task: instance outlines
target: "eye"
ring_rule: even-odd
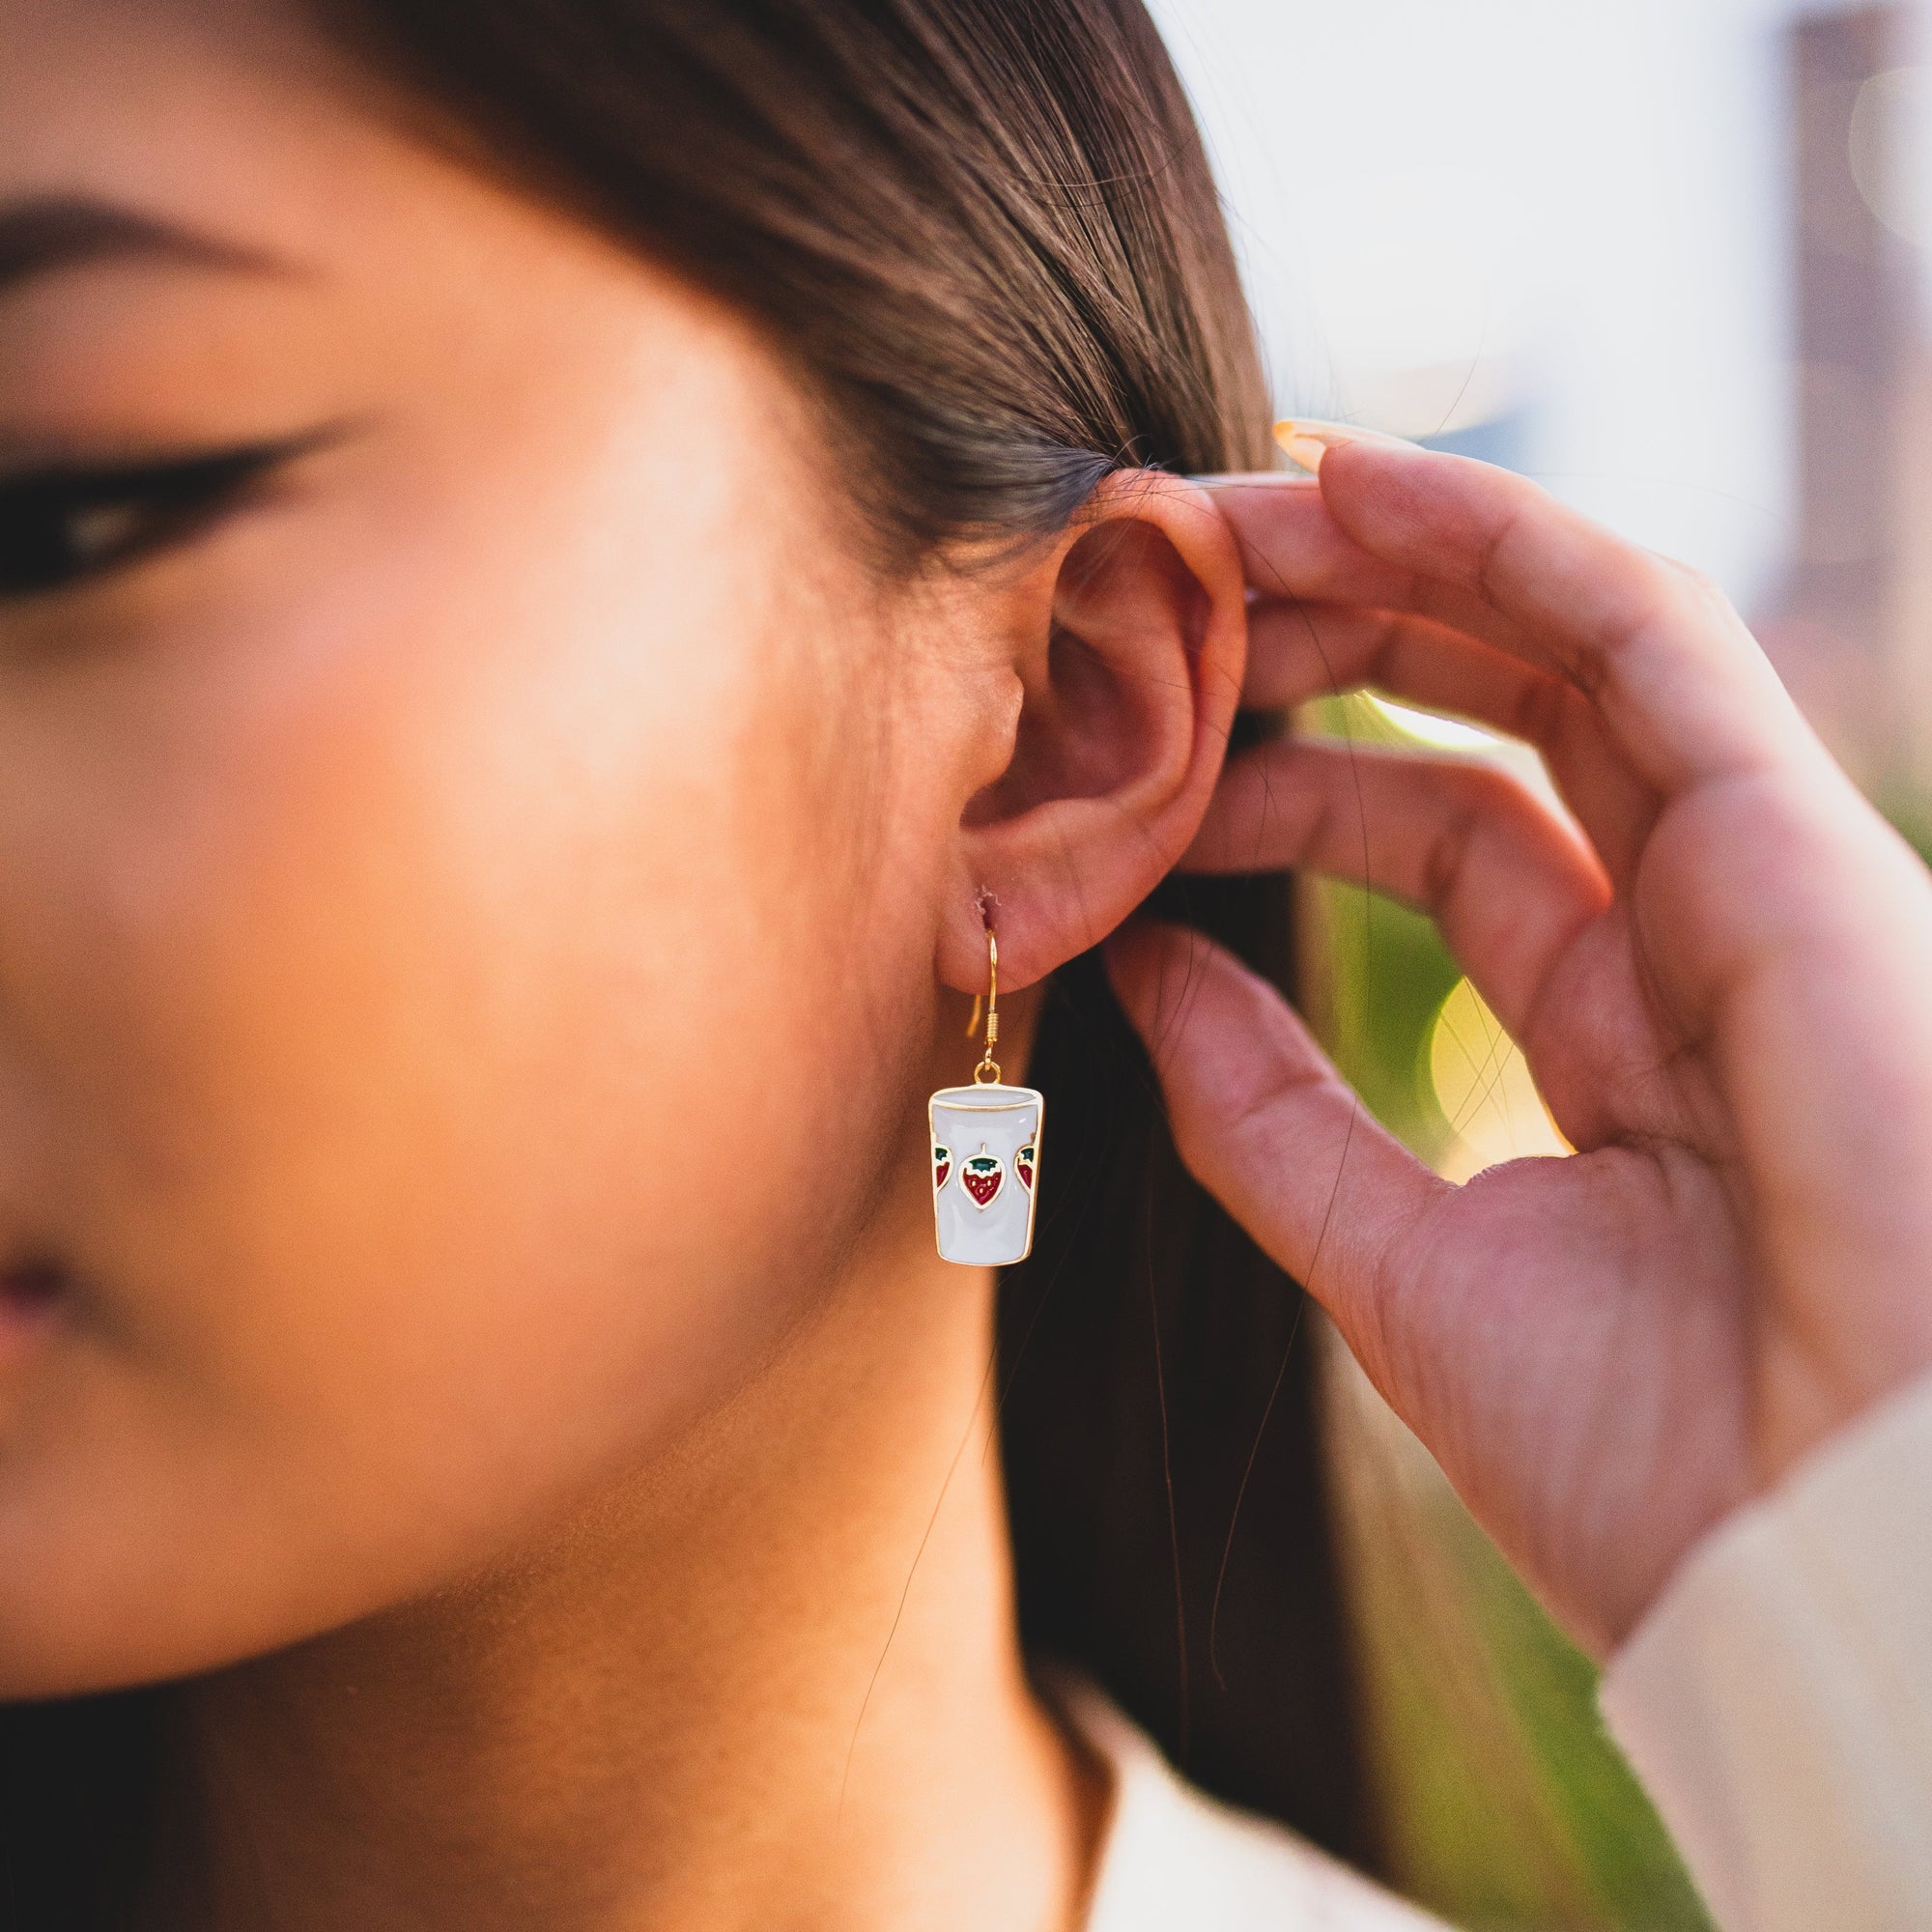
[[[68,587],[180,542],[217,521],[268,471],[319,440],[319,434],[157,461],[95,469],[63,464],[0,482],[0,598],[27,597]]]

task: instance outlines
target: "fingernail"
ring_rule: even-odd
[[[1329,449],[1365,441],[1386,446],[1414,447],[1405,440],[1378,431],[1312,419],[1289,418],[1276,423],[1272,431],[1275,441],[1293,462],[1310,472],[1319,472],[1321,462]]]

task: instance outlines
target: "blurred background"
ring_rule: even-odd
[[[1616,529],[1713,575],[1746,613],[1801,704],[1870,796],[1924,851],[1932,835],[1932,0],[1861,7],[1771,0],[1152,0],[1204,125],[1228,205],[1281,411],[1362,423],[1517,468]],[[1510,1577],[1422,1454],[1332,1345],[1323,1341],[1367,1688],[1399,1882],[1464,1926],[1664,1930],[1705,1923],[1681,1871],[1595,1719],[1593,1674]],[[1426,1157],[1456,1179],[1514,1154],[1563,1151],[1520,1058],[1424,923],[1361,891],[1311,890],[1306,920],[1310,1004],[1370,1105]],[[1320,729],[1536,764],[1459,724],[1360,696],[1321,706]]]

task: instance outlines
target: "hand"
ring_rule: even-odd
[[[1692,573],[1609,536],[1520,477],[1469,461],[1365,441],[1331,448],[1318,478],[1235,482],[1220,491],[1255,592],[1245,703],[1269,708],[1362,684],[1518,735],[1540,749],[1576,827],[1510,779],[1470,763],[1284,741],[1233,759],[1185,866],[1213,873],[1310,867],[1422,907],[1523,1054],[1574,1156],[1509,1161],[1458,1187],[1435,1178],[1373,1121],[1275,992],[1195,934],[1155,924],[1128,928],[1109,948],[1116,988],[1154,1054],[1182,1158],[1258,1240],[1323,1304],[1371,1378],[1552,1611],[1599,1654],[1622,1639],[1697,1536],[1836,1428],[1932,1363],[1932,879],[1828,757],[1722,595]]]

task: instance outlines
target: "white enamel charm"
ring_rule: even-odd
[[[1023,1260],[1032,1246],[1043,1098],[1037,1091],[995,1082],[941,1090],[929,1099],[938,1252],[946,1261],[974,1265],[1003,1265]]]
[[[930,1148],[938,1253],[947,1261],[972,1265],[1004,1265],[1023,1260],[1032,1248],[1043,1096],[1035,1089],[1006,1086],[992,1052],[999,1038],[997,941],[987,924],[989,981],[985,1004],[985,1050],[969,1085],[940,1090],[929,1100]],[[980,1004],[977,1000],[967,1037],[977,1031]]]

